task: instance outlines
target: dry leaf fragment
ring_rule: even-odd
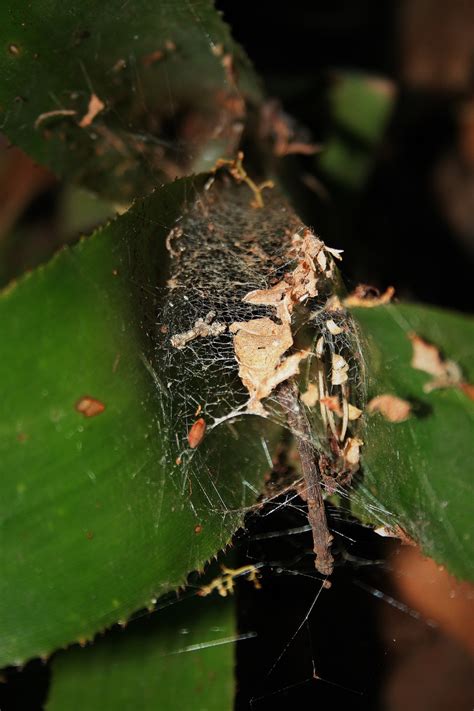
[[[353,293],[348,296],[344,299],[344,306],[349,307],[359,307],[370,308],[390,303],[394,295],[395,291],[394,287],[389,286],[383,294],[379,294],[378,290],[373,287],[364,284],[360,284],[356,288]]]
[[[410,403],[396,396],[388,394],[384,394],[375,397],[367,404],[367,410],[369,413],[380,412],[387,421],[391,422],[403,422],[409,418],[412,408]]]
[[[349,437],[346,441],[342,452],[345,465],[347,465],[349,469],[355,468],[358,466],[360,459],[360,447],[364,444],[362,440],[356,437],[353,438]]]
[[[87,112],[84,116],[79,123],[80,128],[84,128],[90,125],[98,114],[105,108],[105,105],[94,92],[90,98]]]
[[[324,249],[334,257],[339,260],[342,260],[342,254],[345,250],[332,248],[325,245]]]
[[[343,328],[337,325],[333,319],[328,319],[330,320],[326,321],[326,326],[331,335],[337,335],[343,332]]]
[[[200,337],[214,337],[226,331],[226,324],[212,321],[216,315],[212,310],[203,318],[198,318],[191,329],[183,333],[172,336],[170,341],[174,348],[180,349],[184,348],[190,341]]]
[[[249,409],[262,410],[258,403],[263,398],[269,395],[276,385],[298,373],[300,361],[308,356],[309,352],[301,352],[289,356],[282,361],[282,355],[294,344],[289,323],[278,324],[269,318],[264,317],[244,322],[235,322],[228,328],[234,334],[234,347],[236,358],[239,364],[239,376],[250,395]]]
[[[382,537],[397,538],[405,545],[418,546],[398,524],[393,526],[381,526],[374,529],[375,533]]]
[[[293,337],[291,329],[291,316],[296,304],[318,295],[317,280],[321,274],[327,277],[333,269],[333,260],[328,260],[325,252],[340,259],[340,250],[334,250],[325,246],[323,242],[314,235],[310,229],[306,228],[293,234],[288,258],[296,262],[294,270],[270,288],[250,291],[241,299],[246,303],[274,308],[280,324],[267,317],[252,320],[245,322],[235,322],[228,328],[234,335],[234,350],[239,366],[239,375],[250,396],[248,408],[263,415],[263,408],[260,401],[269,395],[276,386],[299,372],[299,363],[310,355],[306,350],[291,354],[282,360],[283,355],[293,344]],[[348,366],[342,356],[336,356],[335,367],[333,363],[333,383],[338,384],[346,382]],[[305,395],[308,406],[317,402],[318,391],[309,388]],[[337,324],[332,319],[329,326],[335,334],[339,332]]]
[[[310,408],[315,406],[319,399],[319,391],[318,386],[314,383],[309,383],[306,391],[301,394],[301,400],[306,406]]]
[[[444,360],[441,356],[437,347],[427,342],[416,334],[412,332],[409,336],[413,349],[411,364],[413,368],[420,370],[434,376],[434,380],[426,383],[423,388],[426,393],[438,388],[455,387],[460,387],[462,383],[462,376],[461,369],[455,361],[451,360]]]
[[[349,403],[348,408],[348,419],[351,421],[357,420],[362,414],[362,410],[361,410],[355,406]]]
[[[203,439],[205,435],[207,425],[204,418],[200,418],[194,422],[188,433],[187,437],[190,448],[194,449],[199,446]]]
[[[332,364],[331,383],[334,385],[340,385],[344,383],[348,380],[348,374],[349,366],[343,357],[339,354],[334,353],[332,356]]]

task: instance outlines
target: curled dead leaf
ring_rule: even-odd
[[[391,286],[387,288],[385,292],[381,294],[373,287],[363,284],[359,284],[355,290],[344,299],[344,306],[349,307],[357,307],[370,308],[390,303],[396,290]]]
[[[373,398],[367,405],[367,410],[369,413],[380,412],[386,420],[393,423],[402,422],[409,418],[412,408],[409,402],[393,395],[387,394],[383,394]]]

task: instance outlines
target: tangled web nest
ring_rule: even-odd
[[[170,276],[162,309],[159,315],[157,355],[160,378],[167,390],[167,418],[174,434],[173,448],[178,455],[197,447],[205,433],[222,422],[246,414],[263,416],[288,426],[287,405],[281,400],[282,383],[297,380],[301,401],[311,425],[311,435],[307,431],[296,433],[301,437],[311,437],[318,451],[324,451],[339,472],[351,473],[357,468],[360,442],[353,433],[365,401],[365,377],[359,337],[356,326],[341,301],[341,284],[336,262],[340,257],[339,251],[329,248],[304,225],[280,193],[273,189],[266,191],[263,207],[255,208],[247,185],[239,185],[227,174],[209,180],[204,189],[195,195],[185,212],[167,235],[167,248],[170,258]]]

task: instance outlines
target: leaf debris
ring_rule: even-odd
[[[345,359],[339,354],[333,353],[332,356],[332,364],[331,383],[334,385],[340,385],[344,383],[348,380],[348,374],[349,366]]]
[[[45,122],[49,121],[51,119],[59,118],[67,116],[74,116],[78,113],[74,110],[70,110],[63,109],[59,110],[54,110],[40,114],[36,119],[34,123],[34,128],[37,129]]]
[[[380,294],[378,290],[371,286],[363,284],[359,284],[353,292],[346,297],[343,302],[344,306],[349,307],[357,307],[370,308],[388,304],[390,303],[395,293],[394,287],[389,286],[383,294]]]
[[[82,128],[87,128],[93,121],[98,114],[105,108],[105,104],[101,100],[94,92],[90,98],[87,112],[80,121],[78,125]]]
[[[423,390],[428,393],[435,389],[451,387],[461,387],[463,384],[462,372],[458,364],[452,360],[446,360],[442,358],[438,349],[435,345],[429,343],[415,333],[410,333],[408,336],[412,344],[413,349],[411,366],[416,369],[432,375],[434,379],[424,384]]]
[[[338,256],[340,251],[329,248],[306,227],[301,233],[297,232],[293,235],[289,255],[296,263],[293,271],[272,287],[268,289],[253,290],[243,297],[242,302],[274,308],[279,323],[268,317],[264,317],[243,322],[235,322],[230,325],[229,331],[234,334],[234,348],[236,359],[239,364],[239,376],[250,395],[248,410],[261,414],[265,413],[261,400],[269,395],[276,386],[299,373],[299,363],[310,355],[309,351],[300,351],[287,356],[282,360],[283,355],[293,346],[293,336],[291,328],[291,315],[296,305],[318,294],[317,282],[320,274],[327,276],[332,275],[333,261],[328,262],[325,252]],[[338,375],[333,376],[343,382],[347,377],[348,366],[342,356],[337,356]],[[322,254],[325,259],[318,259]]]
[[[226,331],[227,327],[225,323],[212,322],[216,315],[214,311],[210,311],[204,318],[198,318],[191,329],[183,333],[174,335],[170,339],[171,344],[178,349],[182,349],[191,341],[200,337],[211,337],[216,336]]]
[[[394,395],[386,394],[382,394],[371,399],[367,406],[367,410],[369,413],[380,412],[387,421],[395,423],[402,422],[408,419],[410,416],[412,408],[411,404],[407,401]]]
[[[359,463],[360,459],[360,447],[365,443],[360,439],[354,436],[353,438],[349,437],[345,442],[342,454],[346,467],[353,470],[358,468]]]
[[[256,589],[260,589],[261,585],[259,579],[260,576],[256,565],[247,565],[236,569],[229,568],[222,565],[222,575],[215,578],[207,585],[200,588],[197,594],[202,597],[209,596],[215,589],[222,598],[234,593],[235,581],[237,577],[245,576],[246,580],[253,583]]]

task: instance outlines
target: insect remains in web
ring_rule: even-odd
[[[209,500],[225,506],[212,469],[203,458],[212,448],[200,446],[204,436],[211,439],[213,430],[226,424],[229,438],[233,438],[233,423],[246,415],[256,415],[290,429],[298,451],[303,485],[294,485],[306,502],[313,535],[316,569],[327,578],[333,570],[332,540],[325,512],[323,491],[331,494],[348,485],[358,468],[362,441],[356,434],[365,405],[363,361],[357,328],[344,305],[336,262],[341,259],[340,251],[329,247],[301,222],[276,189],[269,190],[257,211],[249,203],[247,173],[241,174],[241,164],[231,166],[231,177],[223,171],[213,177],[213,185],[201,192],[169,233],[166,243],[170,258],[170,279],[157,329],[160,380],[169,396],[164,400],[173,429],[170,438],[170,460],[178,462],[183,492],[192,489],[187,477],[198,476],[191,465],[194,459],[213,490],[203,489]]]

